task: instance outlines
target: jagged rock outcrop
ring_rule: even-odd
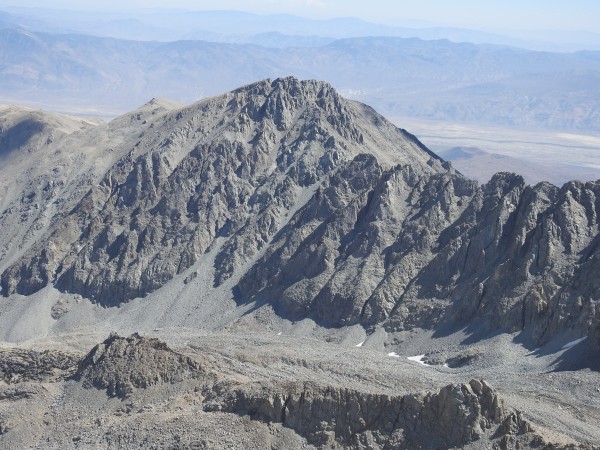
[[[443,320],[464,323],[478,317],[486,317],[493,326],[515,331],[530,329],[534,337],[541,341],[567,330],[579,335],[596,335],[600,292],[594,272],[598,263],[598,219],[600,183],[569,183],[560,189],[544,182],[531,188],[517,175],[498,174],[487,184],[480,187],[456,174],[449,173],[410,178],[410,168],[398,167],[384,173],[375,163],[358,165],[356,160],[348,170],[332,177],[280,232],[263,256],[238,284],[248,299],[273,303],[284,316],[295,318],[312,317],[323,323],[337,326],[358,323],[368,326],[383,322],[389,330],[405,330],[416,326],[428,329]]]
[[[598,316],[598,286],[589,272],[596,264],[600,183],[569,183],[560,188],[544,183],[531,187],[526,185],[519,176],[499,173],[488,184],[481,187],[460,219],[446,229],[438,242],[438,250],[434,259],[415,279],[411,290],[406,295],[407,299],[444,298],[451,300],[448,314],[463,323],[475,317],[486,317],[497,326],[516,331],[528,328],[540,340],[566,330],[572,330],[582,336],[593,333],[593,324]],[[402,326],[403,318],[399,314],[390,316],[390,327]]]
[[[397,305],[403,292],[433,256],[433,251],[440,233],[460,216],[476,189],[476,183],[448,172],[424,177],[409,166],[398,166],[385,170],[374,157],[365,155],[357,158],[326,181],[310,200],[281,231],[263,256],[240,282],[239,287],[250,299],[275,303],[284,315],[296,318],[310,316],[324,323],[337,326],[360,322],[368,326],[385,320]],[[427,327],[436,323],[444,309],[429,299],[411,310],[412,325]]]
[[[396,448],[401,449],[424,448],[437,449],[462,447],[485,438],[486,449],[495,444],[499,448],[509,448],[518,440],[528,444],[540,438],[520,413],[507,410],[495,391],[483,381],[473,379],[468,384],[448,385],[437,392],[424,395],[411,394],[400,396],[367,393],[354,390],[322,386],[312,383],[296,383],[279,388],[260,384],[238,387],[226,384],[207,390],[204,407],[206,411],[231,412],[242,415],[249,415],[252,419],[281,424],[292,429],[318,448]]]
[[[107,307],[152,293],[206,257],[206,252],[215,248],[214,289],[230,280],[238,303],[271,303],[281,315],[294,320],[309,317],[326,326],[362,325],[368,329],[383,323],[388,331],[435,327],[440,322],[466,323],[478,317],[509,331],[529,330],[540,343],[562,332],[581,337],[589,334],[591,344],[598,345],[600,247],[599,238],[600,182],[571,182],[559,188],[544,182],[530,187],[518,175],[501,173],[481,187],[454,171],[407,132],[398,129],[364,105],[343,99],[326,83],[288,78],[260,82],[174,111],[151,104],[100,129],[122,143],[107,158],[106,169],[85,195],[75,196],[33,239],[36,244],[12,257],[0,277],[2,295],[31,294],[50,284],[65,292],[79,294]]]
[[[535,427],[525,419],[520,411],[514,411],[507,415],[502,423],[491,437],[492,443],[490,447],[495,450],[524,449],[533,448],[547,450],[596,450],[598,446],[591,444],[585,444],[572,442],[564,436],[548,436],[547,430],[539,429]]]
[[[197,361],[169,349],[167,345],[155,338],[145,338],[136,333],[126,338],[113,334],[102,343],[95,346],[79,364],[73,378],[83,382],[84,387],[93,387],[99,389],[106,389],[108,395],[124,398],[130,395],[134,389],[142,389],[158,384],[179,382],[188,379],[198,379],[204,377],[206,372]]]
[[[258,253],[328,174],[366,151],[377,154],[381,164],[410,163],[416,173],[435,173],[443,170],[438,158],[407,133],[393,126],[366,106],[344,100],[326,83],[289,78],[260,82],[175,112],[164,114],[160,123],[142,133],[137,144],[108,171],[98,186],[93,187],[77,206],[50,231],[46,239],[3,273],[1,280],[3,295],[14,293],[30,294],[49,283],[55,283],[60,289],[81,294],[105,305],[113,305],[154,291],[197,261],[218,236],[229,239],[218,258],[217,284],[229,277],[235,269]]]
[[[0,350],[0,380],[10,384],[28,381],[56,381],[69,376],[73,373],[78,361],[76,356],[64,352],[47,350],[42,352],[38,352],[33,350],[15,349],[9,350]]]
[[[530,328],[534,337],[541,341],[568,329],[581,336],[595,333],[594,323],[598,320],[598,283],[592,274],[597,266],[600,183],[570,183],[559,189],[546,183],[531,187],[526,185],[520,176],[499,173],[487,184],[479,187],[456,174],[441,174],[418,178],[418,182],[401,175],[406,169],[399,168],[362,185],[363,190],[353,203],[341,203],[338,198],[349,199],[355,194],[349,186],[354,179],[363,179],[370,172],[362,168],[330,182],[324,195],[316,195],[285,227],[263,257],[240,282],[240,290],[253,299],[275,303],[283,313],[298,317],[309,316],[335,326],[358,323],[368,326],[384,321],[388,330],[402,330],[414,327],[431,327],[443,320],[465,323],[476,317],[486,317],[494,326],[516,331]]]
[[[195,344],[186,345],[186,355],[173,352],[161,341],[134,335],[126,338],[112,335],[82,358],[73,377],[53,380],[32,378],[13,384],[0,384],[0,444],[5,448],[20,448],[26,445],[56,448],[134,446],[161,447],[235,448],[440,449],[454,448],[477,449],[596,449],[598,431],[594,419],[598,402],[594,399],[595,377],[572,373],[559,380],[559,374],[535,373],[522,374],[523,383],[513,386],[499,367],[500,375],[488,371],[500,384],[498,392],[481,379],[447,384],[448,371],[426,368],[417,371],[411,363],[385,357],[381,352],[368,349],[347,349],[340,355],[340,346],[322,343],[312,350],[304,338],[296,341],[302,348],[285,349],[277,339],[259,340],[246,336],[237,336],[233,341],[224,335],[196,337]],[[566,407],[560,387],[568,393],[575,386],[573,408]],[[582,387],[579,382],[565,383],[571,377],[592,382]],[[520,412],[509,406],[518,396]],[[545,379],[550,386],[531,389]],[[580,411],[575,422],[574,410]]]

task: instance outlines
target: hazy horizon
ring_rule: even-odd
[[[497,33],[502,32],[548,31],[555,30],[600,33],[600,3],[592,0],[575,0],[568,3],[557,0],[531,0],[526,3],[515,0],[480,2],[472,0],[460,0],[451,3],[443,0],[430,0],[419,4],[384,0],[377,0],[367,3],[357,0],[260,0],[250,3],[239,0],[202,0],[198,1],[184,0],[135,0],[125,3],[115,0],[80,2],[69,0],[56,0],[49,2],[38,0],[25,0],[15,4],[14,0],[0,1],[0,9],[21,9],[28,8],[131,13],[145,9],[182,9],[198,11],[233,10],[258,14],[292,14],[314,19],[350,17],[388,25],[422,27],[442,27],[465,28]]]

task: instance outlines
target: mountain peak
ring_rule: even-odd
[[[180,103],[173,100],[162,98],[153,98],[145,104],[142,108],[149,108],[147,109],[156,108],[162,108],[166,110],[170,110],[179,109],[183,107],[184,105]]]
[[[335,92],[335,89],[328,83],[324,81],[311,79],[307,80],[302,80],[294,76],[287,76],[274,79],[269,78],[252,83],[233,90],[232,93],[247,92],[256,95],[268,95],[274,91],[285,91],[293,95],[307,94],[311,91],[318,92],[324,89]]]
[[[309,109],[308,113],[314,115],[313,120],[320,114],[327,114],[324,118],[333,121],[348,120],[349,113],[344,101],[330,84],[321,81],[311,80],[302,80],[292,76],[273,80],[268,79],[242,87],[230,93],[242,107],[246,107],[244,112],[249,112],[254,120],[259,121],[266,118],[272,120],[280,130],[287,129],[298,117],[304,110]]]
[[[78,158],[76,176],[32,179],[27,187],[1,201],[0,284],[3,296],[32,294],[52,286],[68,299],[72,293],[108,308],[134,300],[156,309],[145,323],[160,320],[171,326],[204,326],[205,320],[224,322],[223,315],[249,311],[234,304],[266,304],[287,320],[311,319],[320,325],[340,327],[359,324],[369,330],[381,326],[390,333],[480,319],[512,331],[526,330],[540,344],[562,333],[590,337],[588,342],[597,343],[598,274],[598,219],[600,183],[569,183],[561,190],[548,186],[528,187],[521,176],[501,172],[482,186],[447,168],[441,160],[409,133],[396,127],[366,105],[344,99],[327,83],[290,77],[260,82],[143,120],[121,119],[88,131],[57,138],[56,148],[68,155],[71,148],[97,149],[102,158]],[[58,303],[52,313],[60,318],[67,306]]]
[[[31,293],[51,282],[63,291],[79,293],[105,305],[112,305],[151,293],[178,274],[195,264],[219,237],[228,240],[219,262],[223,269],[216,278],[222,282],[252,260],[298,209],[310,199],[314,190],[339,172],[353,167],[353,160],[363,154],[370,154],[376,162],[376,174],[396,166],[410,166],[414,176],[447,172],[440,164],[432,164],[432,154],[416,140],[364,105],[343,99],[328,83],[287,77],[274,80],[264,80],[223,95],[206,99],[190,106],[153,115],[154,108],[163,109],[164,103],[156,99],[137,111],[111,122],[109,132],[123,141],[111,154],[122,156],[71,211],[66,219],[71,225],[51,227],[46,242],[40,241],[30,253],[45,252],[52,261],[31,260],[26,256],[2,274],[2,293]],[[132,266],[139,266],[141,279],[131,278]],[[91,233],[96,236],[82,244],[77,237]],[[31,268],[37,274],[26,278],[20,275]],[[60,248],[44,249],[53,242],[63,242]],[[91,221],[100,224],[96,230],[86,230]],[[90,276],[87,267],[93,261],[95,276]],[[150,233],[148,227],[154,228],[157,220],[162,224]],[[177,264],[161,262],[177,259]]]
[[[129,122],[134,123],[141,121],[147,120],[155,116],[172,111],[181,109],[185,106],[178,102],[169,99],[157,98],[152,98],[142,106],[113,120],[113,125],[122,126]]]

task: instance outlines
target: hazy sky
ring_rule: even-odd
[[[260,13],[291,13],[316,18],[351,16],[379,22],[405,24],[410,21],[424,25],[440,25],[498,30],[507,29],[548,29],[600,31],[600,0],[336,0],[138,0],[112,0],[92,1],[78,0],[0,0],[0,8],[13,5],[52,8],[64,8],[84,10],[94,9],[99,10],[113,9],[118,10],[142,8],[168,7],[203,10],[232,9]]]

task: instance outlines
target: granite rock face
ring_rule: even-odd
[[[599,286],[595,275],[598,268],[598,219],[600,183],[571,182],[560,188],[544,183],[528,187],[518,175],[499,173],[487,185],[479,186],[457,174],[448,173],[411,177],[410,167],[398,167],[384,172],[373,159],[372,164],[355,162],[348,171],[332,176],[282,230],[261,259],[240,281],[240,291],[248,293],[249,299],[273,303],[284,316],[295,318],[310,317],[328,325],[340,326],[359,323],[367,327],[382,323],[391,331],[405,330],[415,327],[430,328],[443,321],[463,324],[482,317],[495,327],[516,331],[528,329],[539,342],[568,330],[580,336],[597,336]]]
[[[355,156],[373,148],[387,162],[411,164],[417,172],[433,173],[442,170],[438,158],[420,145],[411,135],[396,128],[365,106],[343,100],[328,84],[290,78],[260,82],[166,115],[150,129],[134,130],[140,139],[126,155],[119,159],[77,205],[49,231],[47,238],[2,274],[2,291],[6,296],[12,293],[31,294],[51,282],[64,291],[82,294],[104,305],[115,305],[153,291],[196,262],[219,236],[228,240],[218,259],[217,284],[228,278],[234,270],[262,249],[279,230],[293,210],[304,203],[310,194],[330,172],[349,164]]]
[[[281,316],[295,320],[309,317],[326,326],[362,325],[368,329],[382,323],[389,331],[434,327],[441,322],[463,324],[481,318],[496,327],[513,331],[526,330],[539,342],[563,332],[586,337],[597,346],[600,288],[597,274],[600,269],[599,224],[600,182],[569,182],[561,188],[545,183],[529,187],[517,174],[499,173],[482,186],[456,172],[404,130],[398,129],[365,105],[343,99],[326,83],[286,78],[259,82],[184,108],[157,111],[153,105],[112,122],[105,130],[116,149],[89,189],[73,196],[32,239],[34,243],[5,262],[0,281],[3,295],[29,295],[50,284],[62,291],[81,295],[103,306],[114,306],[156,291],[202,259],[209,250],[216,249],[214,288],[235,279],[234,296],[239,303],[270,303]]]
[[[534,187],[526,186],[519,176],[499,173],[486,185],[479,189],[462,217],[446,230],[440,242],[436,256],[415,281],[414,288],[407,295],[413,298],[448,298],[453,306],[447,311],[463,323],[474,317],[489,317],[499,326],[514,331],[529,328],[536,337],[552,336],[563,329],[577,329],[581,335],[593,334],[593,324],[598,318],[598,284],[591,273],[598,264],[598,216],[600,183],[585,183],[571,182],[560,188],[541,183]],[[391,317],[391,322],[401,326],[402,317]]]
[[[280,232],[263,257],[240,282],[240,291],[249,293],[252,299],[276,303],[284,315],[296,318],[310,316],[326,324],[340,326],[360,323],[369,326],[386,320],[402,302],[402,295],[432,259],[441,233],[459,218],[477,189],[476,183],[449,172],[427,175],[419,174],[410,166],[396,166],[386,170],[374,157],[365,155],[357,158],[346,168],[331,176],[307,203]],[[412,308],[406,326],[433,326],[441,317],[447,303],[428,299]]]

